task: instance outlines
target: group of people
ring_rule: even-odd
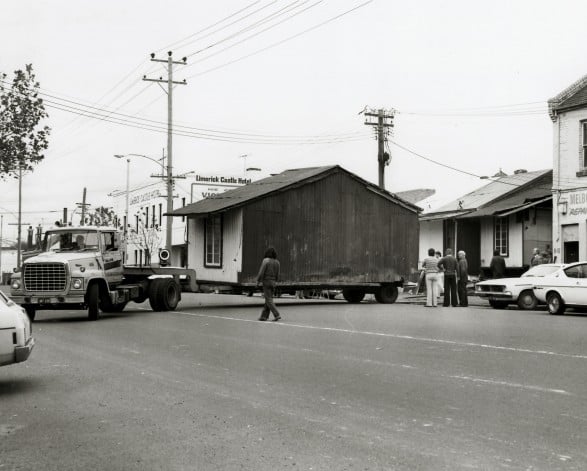
[[[468,306],[467,288],[468,276],[468,265],[465,252],[461,250],[457,252],[457,258],[453,257],[452,249],[446,249],[445,257],[439,257],[433,248],[428,249],[428,255],[424,260],[422,266],[425,273],[426,291],[426,307],[436,307],[440,289],[439,282],[439,278],[443,275],[444,293],[443,306],[447,307],[451,306],[455,307],[459,306],[464,307]]]

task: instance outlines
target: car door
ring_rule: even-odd
[[[566,276],[564,292],[561,292],[566,303],[574,305],[587,305],[587,264],[582,263],[580,264],[574,265],[564,270],[565,276]]]

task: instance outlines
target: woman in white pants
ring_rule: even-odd
[[[438,260],[435,256],[435,250],[431,247],[428,251],[428,256],[423,260],[422,266],[425,272],[426,282],[426,307],[437,307],[438,291],[438,277],[439,273],[438,264]]]

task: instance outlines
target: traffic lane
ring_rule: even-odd
[[[278,459],[286,449],[298,462],[319,467],[335,456],[335,462],[344,467],[362,460],[378,468],[387,463],[419,465],[424,469],[452,469],[472,463],[494,467],[501,455],[506,462],[527,462],[537,446],[537,469],[553,469],[570,455],[576,464],[582,457],[559,453],[539,426],[532,431],[516,429],[516,424],[536,425],[531,419],[536,410],[550,412],[539,420],[550,425],[569,450],[576,448],[567,435],[572,418],[559,414],[544,389],[529,390],[493,381],[488,384],[439,372],[445,361],[434,363],[439,351],[453,351],[443,343],[433,350],[420,346],[421,340],[398,338],[388,324],[379,327],[375,310],[366,316],[362,306],[356,306],[355,316],[346,313],[345,324],[373,319],[369,332],[304,324],[306,318],[334,324],[340,321],[340,306],[283,307],[288,320],[284,325],[251,321],[255,311],[240,306],[222,317],[218,309],[176,313],[127,313],[119,319],[112,317],[96,323],[43,321],[36,327],[40,335],[51,334],[62,346],[69,330],[79,336],[74,352],[81,351],[84,364],[92,365],[89,377],[99,376],[94,389],[99,392],[106,385],[122,397],[111,405],[106,403],[103,413],[115,407],[117,417],[125,417],[126,409],[118,407],[126,394],[120,386],[120,377],[126,378],[139,392],[131,404],[142,405],[148,398],[139,393],[160,383],[169,399],[183,398],[194,408],[213,412],[219,401],[226,404],[217,413],[217,417],[231,417],[229,424],[218,429],[219,436],[241,431],[228,449],[237,460],[253,459],[259,470],[282,464]],[[175,425],[184,429],[173,410],[157,424],[182,443],[174,432]],[[169,402],[154,398],[155,408],[169,409]],[[206,463],[230,464],[227,458],[217,456]],[[417,307],[406,313],[412,320],[420,315]],[[108,374],[122,370],[114,379],[108,382]],[[133,424],[132,417],[126,417],[120,425]],[[560,409],[570,398],[555,401]],[[403,354],[412,360],[412,365],[398,357]],[[250,440],[259,440],[263,446],[251,446]],[[211,442],[212,449],[222,449],[215,440]],[[208,427],[215,423],[207,413]],[[147,431],[157,426],[150,422],[146,427]],[[563,431],[556,421],[565,421]],[[573,413],[574,404],[565,408]],[[192,455],[184,451],[179,458]],[[399,320],[397,315],[385,319]]]

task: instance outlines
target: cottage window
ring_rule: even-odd
[[[208,217],[205,222],[205,267],[221,267],[222,263],[222,219],[220,215]]]
[[[509,254],[509,247],[508,243],[509,239],[509,221],[507,217],[502,218],[496,218],[494,222],[494,250],[497,250],[501,256],[507,257]]]
[[[581,124],[581,130],[582,156],[583,168],[587,170],[587,121],[582,121]]]

